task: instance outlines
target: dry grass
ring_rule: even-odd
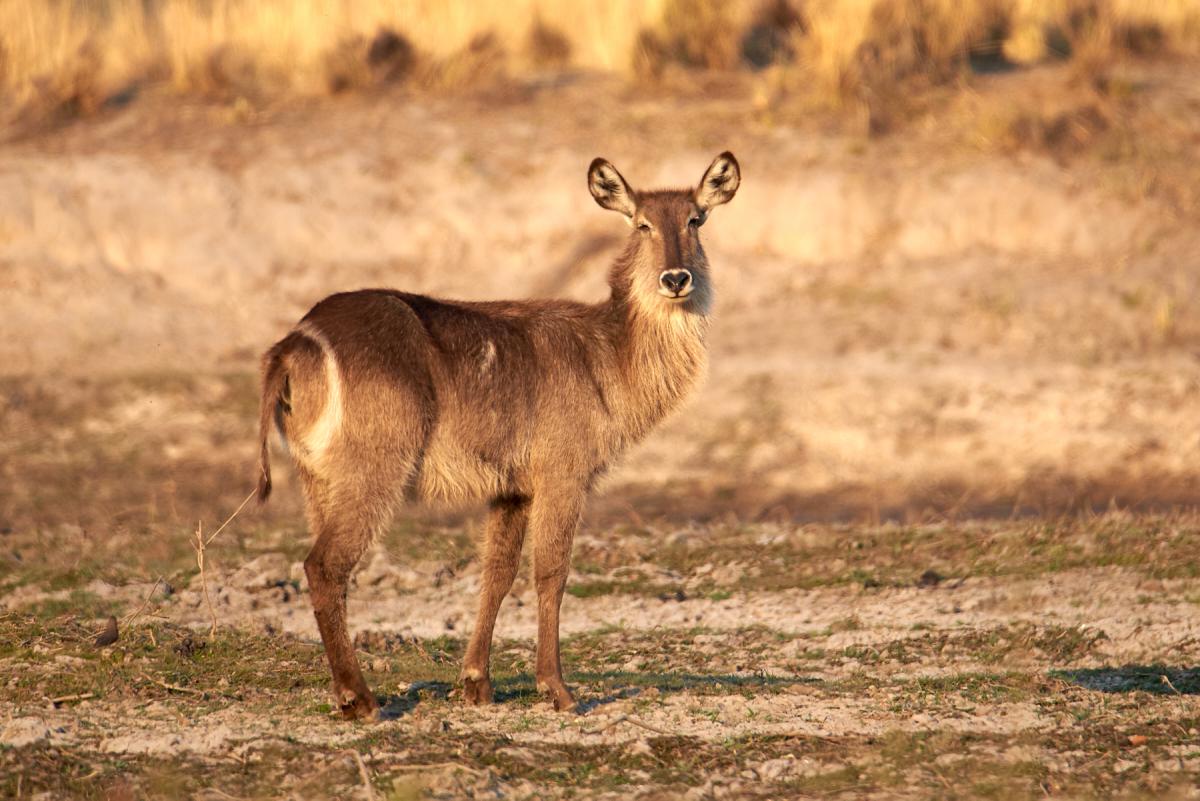
[[[805,25],[790,33],[797,67],[783,81],[813,87],[817,98],[836,103],[894,93],[898,82],[919,78],[937,84],[969,76],[972,71],[1029,66],[1051,60],[1069,60],[1081,75],[1095,79],[1123,57],[1196,53],[1200,45],[1200,6],[1187,0],[1168,0],[1160,3],[1143,0],[913,0],[817,0],[806,7]]]
[[[782,66],[780,85],[804,88],[833,103],[917,74],[939,80],[962,74],[973,58],[1026,65],[1052,58],[1071,58],[1091,73],[1122,53],[1150,54],[1200,51],[1200,6],[1189,0],[818,0],[800,5],[792,0],[665,0],[567,3],[560,0],[528,0],[437,3],[426,0],[220,0],[11,0],[0,5],[0,87],[19,103],[35,102],[85,114],[148,83],[165,82],[182,92],[254,98],[282,93],[323,94],[402,78],[435,89],[479,85],[495,76],[569,66],[655,78],[675,67],[713,69]]]
[[[4,60],[3,84],[20,98],[54,92],[85,78],[108,92],[149,77],[164,77],[180,91],[210,91],[220,88],[322,92],[334,87],[346,52],[359,52],[368,63],[382,31],[411,42],[429,65],[444,65],[453,74],[464,53],[478,51],[485,36],[520,66],[536,67],[549,61],[605,70],[619,69],[627,63],[636,31],[660,17],[661,2],[538,3],[531,0],[442,4],[423,0],[388,2],[381,0],[214,0],[209,4],[182,0],[93,0],[84,3],[59,0],[16,0],[0,5]]]

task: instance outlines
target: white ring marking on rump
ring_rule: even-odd
[[[301,439],[309,458],[320,460],[329,448],[342,426],[343,418],[343,398],[342,381],[336,355],[331,344],[323,332],[310,323],[303,322],[296,327],[297,331],[317,343],[323,352],[327,390],[325,401],[320,416],[309,430],[302,435]]]

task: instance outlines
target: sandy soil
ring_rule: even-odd
[[[1071,569],[1034,575],[927,577],[907,585],[837,582],[806,589],[758,590],[739,562],[701,565],[687,572],[640,559],[573,580],[563,611],[568,673],[581,701],[578,714],[557,714],[528,688],[535,629],[528,579],[523,576],[500,616],[499,704],[483,709],[463,706],[454,689],[455,659],[440,651],[468,631],[478,568],[471,562],[456,571],[435,563],[397,565],[381,548],[358,573],[350,610],[361,658],[385,704],[385,721],[365,727],[338,722],[325,702],[324,670],[305,588],[288,557],[276,551],[206,577],[223,633],[212,635],[198,575],[180,587],[93,580],[83,591],[107,608],[130,610],[121,641],[98,651],[87,642],[51,641],[27,614],[80,590],[46,591],[27,584],[0,599],[11,621],[23,621],[22,646],[3,659],[15,696],[0,707],[0,741],[12,754],[59,753],[87,762],[107,778],[126,776],[140,792],[156,793],[151,762],[206,766],[208,780],[187,785],[199,795],[254,785],[227,767],[262,762],[277,748],[338,771],[337,793],[361,793],[348,753],[362,753],[372,785],[387,788],[399,777],[431,797],[672,797],[717,798],[828,791],[849,797],[921,797],[961,769],[963,798],[998,790],[1025,795],[1182,787],[1200,778],[1196,725],[1200,720],[1200,675],[1191,667],[1200,656],[1196,578],[1157,578],[1155,570],[1120,568]],[[250,678],[169,669],[157,663],[170,644],[194,639],[215,649],[235,629],[251,642],[288,641],[298,662],[248,648],[235,656]],[[625,581],[637,573],[677,586],[675,594],[650,595],[633,585],[596,598],[578,591],[597,579]],[[685,770],[670,760],[647,772],[638,759],[664,760],[664,749],[724,751],[733,761]],[[558,760],[566,769],[616,759],[615,776],[546,776],[535,769]],[[63,670],[96,675],[89,692],[52,694]],[[583,550],[620,546],[612,532],[580,543]],[[280,673],[289,689],[272,694],[261,686]],[[111,661],[128,674],[129,688],[104,671]],[[204,645],[175,659],[203,665]],[[32,762],[23,764],[35,784],[46,781]],[[306,784],[284,795],[319,798]],[[813,533],[800,528],[782,534],[803,540]],[[757,536],[779,538],[780,529],[766,526]]]

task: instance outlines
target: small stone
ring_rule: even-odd
[[[630,755],[636,755],[653,756],[653,749],[646,739],[639,739],[629,744],[628,748]]]
[[[793,772],[796,766],[796,761],[794,755],[788,755],[786,757],[768,760],[759,765],[755,770],[759,778],[765,781],[775,781]]]
[[[451,565],[443,565],[434,573],[434,586],[438,588],[442,587],[445,582],[455,577],[455,571]]]
[[[922,573],[917,582],[917,586],[923,588],[930,588],[938,586],[944,579],[936,570],[928,569]]]
[[[415,586],[411,580],[407,580],[406,574],[413,571],[404,571],[398,566],[392,563],[386,552],[383,548],[377,548],[355,574],[355,580],[359,586],[369,586],[393,589],[409,586]]]
[[[17,748],[29,745],[49,738],[51,731],[43,719],[28,717],[26,718],[17,718],[8,723],[0,732],[0,743],[8,747]]]
[[[731,563],[722,566],[712,571],[712,580],[717,584],[721,586],[728,586],[735,585],[741,580],[745,573],[743,566],[737,563]]]
[[[173,650],[182,657],[190,659],[199,651],[206,647],[206,642],[202,640],[196,640],[190,635],[186,635]]]
[[[232,586],[248,590],[263,589],[275,587],[287,582],[290,578],[291,565],[285,556],[279,553],[268,553],[260,556],[243,565],[230,576],[227,583]]]
[[[688,543],[688,541],[694,538],[694,533],[685,530],[681,530],[669,534],[665,539],[666,545],[683,545]]]

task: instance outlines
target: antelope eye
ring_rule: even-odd
[[[651,232],[651,227],[648,223],[644,222],[637,223],[637,230],[644,232]]]
[[[697,228],[703,224],[705,220],[704,216],[700,215],[689,217],[688,224],[690,227]]]

